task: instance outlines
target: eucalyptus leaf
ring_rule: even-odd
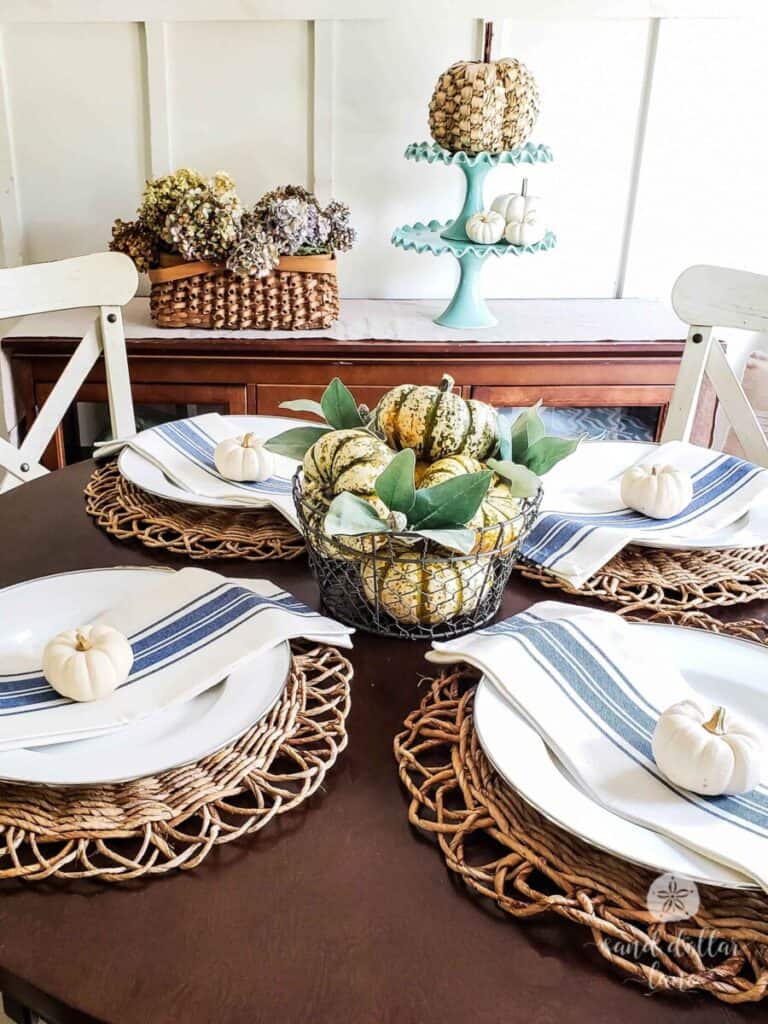
[[[325,390],[321,398],[321,408],[327,422],[336,429],[343,429],[363,427],[364,423],[359,411],[358,406],[353,396],[338,377],[332,380]]]
[[[512,496],[519,498],[532,497],[537,493],[541,485],[539,478],[534,472],[524,466],[505,460],[488,459],[487,465],[503,478],[508,485]]]
[[[404,449],[395,456],[385,470],[380,474],[375,483],[375,489],[378,496],[390,510],[407,514],[413,506],[416,493],[414,479],[415,453],[410,449]]]
[[[325,420],[325,414],[320,403],[313,400],[305,399],[297,399],[283,402],[280,403],[280,408],[298,412],[308,412],[316,415]]]
[[[378,516],[376,511],[369,503],[355,495],[348,492],[344,492],[334,498],[329,507],[324,523],[325,531],[329,536],[346,535],[356,535],[389,532],[389,525]]]
[[[523,410],[511,425],[510,433],[511,447],[511,460],[517,463],[526,464],[526,453],[528,449],[545,435],[545,428],[539,412],[541,405],[541,399],[535,405]]]
[[[475,515],[486,495],[493,475],[489,469],[480,472],[465,474],[447,480],[439,484],[416,491],[415,501],[409,515],[410,525],[414,530],[452,528],[459,524],[466,524]]]
[[[302,460],[306,452],[319,438],[330,431],[332,427],[319,425],[292,428],[269,439],[265,444],[265,448],[274,453],[298,460]]]
[[[457,551],[463,554],[470,554],[477,541],[477,535],[474,531],[465,527],[457,526],[452,528],[430,529],[419,529],[416,533],[446,548]]]
[[[512,461],[512,449],[511,424],[508,417],[502,415],[498,417],[498,430],[499,434],[498,449],[499,460]]]
[[[526,453],[525,464],[531,471],[539,475],[543,475],[556,464],[576,450],[582,438],[566,438],[547,436],[540,439],[531,446]]]

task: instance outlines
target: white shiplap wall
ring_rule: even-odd
[[[521,57],[537,75],[543,112],[533,138],[551,144],[557,160],[552,167],[532,169],[531,188],[544,196],[560,247],[543,257],[493,261],[486,274],[489,295],[579,297],[666,296],[677,271],[690,262],[711,261],[768,271],[766,244],[768,136],[762,129],[768,84],[768,20],[721,16],[758,11],[761,5],[734,0],[728,7],[703,0],[544,1],[528,3],[404,2],[221,0],[215,5],[179,0],[134,1],[80,0],[54,6],[39,0],[3,0],[0,93],[0,223],[4,262],[40,261],[104,248],[113,217],[132,215],[145,176],[183,165],[230,170],[246,200],[283,181],[316,184],[324,200],[331,192],[351,205],[361,240],[340,266],[345,296],[436,297],[450,293],[455,269],[450,258],[419,257],[392,249],[387,239],[396,223],[452,215],[460,195],[460,175],[449,168],[410,164],[401,158],[407,142],[427,137],[427,103],[437,75],[455,59],[478,55],[480,16],[497,17],[497,51]],[[518,187],[520,173],[506,167],[495,172],[494,192]]]

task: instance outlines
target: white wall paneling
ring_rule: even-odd
[[[169,99],[167,29],[165,22],[146,22],[143,27],[146,67],[146,113],[148,132],[148,176],[155,177],[170,173],[173,169]]]
[[[333,194],[349,203],[360,235],[358,247],[340,261],[342,291],[348,297],[440,297],[451,293],[455,271],[453,260],[400,252],[388,243],[394,225],[456,213],[462,178],[454,168],[407,163],[402,154],[407,143],[428,137],[427,106],[436,78],[454,59],[477,56],[482,18],[496,17],[495,53],[520,56],[539,80],[543,110],[533,138],[552,145],[555,164],[530,170],[530,190],[540,193],[560,241],[557,249],[542,256],[493,260],[486,271],[488,294],[498,297],[562,297],[667,296],[678,271],[691,262],[713,262],[763,270],[768,192],[764,187],[768,137],[760,129],[768,79],[768,19],[733,17],[768,7],[735,0],[727,5],[700,0],[554,0],[496,2],[373,0],[195,0],[77,0],[55,5],[43,0],[4,0],[0,10],[5,50],[0,87],[0,224],[5,264],[77,255],[106,247],[113,217],[133,215],[145,177],[187,164],[206,172],[229,169],[248,203],[281,181],[313,185],[324,201]],[[522,174],[502,167],[489,178],[489,193],[518,188]]]

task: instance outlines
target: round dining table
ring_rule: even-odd
[[[598,954],[587,931],[550,914],[517,921],[473,897],[446,867],[435,846],[412,831],[393,756],[393,738],[424,692],[426,644],[357,634],[350,658],[354,667],[348,747],[314,798],[252,838],[217,848],[198,869],[118,886],[93,882],[0,882],[0,988],[11,1019],[28,1023],[36,1014],[52,1024],[99,1021],[115,1024],[499,1024],[521,1020],[530,1024],[724,1024],[765,1018],[764,1006],[726,1006],[710,996],[654,995],[613,968]],[[85,513],[83,491],[93,463],[83,463],[36,480],[0,496],[0,587],[50,574],[95,567],[159,564],[183,566],[185,560],[108,537]],[[316,608],[320,599],[304,558],[289,562],[209,562],[204,565],[229,575],[269,578]],[[514,574],[505,596],[503,614],[509,615],[553,594]],[[726,612],[729,618],[768,615],[766,602]]]

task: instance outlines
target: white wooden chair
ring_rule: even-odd
[[[676,281],[672,293],[672,304],[678,316],[690,326],[661,441],[689,440],[704,376],[708,376],[726,415],[743,448],[746,458],[759,465],[768,466],[768,444],[755,414],[735,373],[714,333],[715,328],[738,328],[754,331],[768,331],[768,276],[707,265],[696,265],[685,270]]]
[[[0,491],[47,473],[39,460],[81,385],[100,355],[104,355],[109,408],[113,438],[127,438],[136,433],[121,308],[137,292],[138,276],[132,260],[121,253],[105,252],[59,261],[0,270],[0,319],[21,317],[37,313],[87,307],[97,307],[94,321],[74,352],[18,449],[0,437]]]

